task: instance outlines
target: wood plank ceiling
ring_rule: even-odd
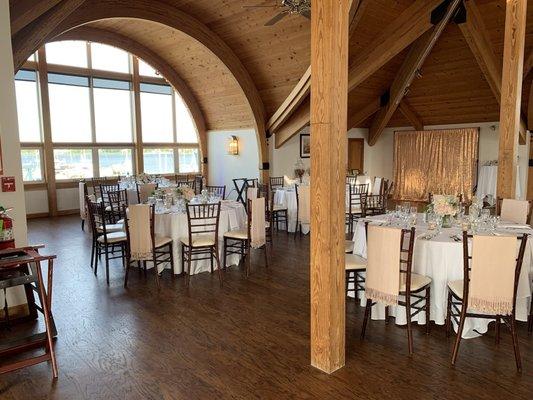
[[[289,16],[270,28],[262,25],[277,12],[271,8],[243,9],[242,5],[275,4],[275,0],[166,0],[170,7],[175,7],[200,21],[216,34],[233,50],[253,79],[264,105],[267,119],[278,109],[310,65],[310,22],[301,16]],[[253,117],[242,91],[229,70],[213,53],[197,41],[175,29],[157,23],[136,19],[115,18],[93,22],[88,25],[123,34],[146,46],[167,60],[189,86],[196,97],[205,116],[208,129],[233,129],[254,126]],[[425,125],[495,121],[499,119],[499,106],[458,26],[451,22],[446,28],[422,68],[421,77],[415,79],[406,97],[411,107],[419,116]],[[350,40],[350,62],[378,35],[382,27],[388,25],[412,4],[413,0],[366,0],[368,4]],[[407,53],[407,48],[352,91],[348,97],[349,115],[354,114],[388,90]],[[490,36],[497,57],[501,59],[503,51],[503,31],[505,15],[505,0],[475,0]],[[528,11],[528,21],[526,39],[526,59],[533,49],[533,6]],[[409,126],[409,122],[398,109],[387,126]],[[523,109],[526,110],[533,72],[524,80]],[[87,0],[85,5],[75,12],[83,12],[84,7],[90,7],[91,0]],[[358,125],[368,128],[371,117]],[[105,0],[112,4],[114,0]]]

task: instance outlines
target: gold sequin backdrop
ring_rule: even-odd
[[[463,194],[465,199],[470,199],[476,179],[477,167],[479,132],[477,128],[467,128],[463,129],[457,129],[418,131],[395,131],[394,146],[394,177],[395,187],[394,198],[400,200],[423,201],[427,200],[429,192],[436,194]]]

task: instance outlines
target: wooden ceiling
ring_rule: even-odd
[[[276,12],[269,8],[247,10],[241,5],[272,4],[274,0],[159,0],[166,7],[177,9],[196,19],[224,42],[248,72],[259,95],[266,119],[274,113],[292,91],[310,64],[310,22],[301,16],[289,16],[270,28],[262,25]],[[228,65],[198,40],[174,28],[159,23],[129,18],[112,18],[89,22],[91,26],[125,35],[147,47],[165,59],[187,83],[201,107],[208,129],[231,129],[254,126],[254,114],[250,108],[249,101]],[[458,26],[450,22],[421,69],[422,76],[414,80],[406,98],[425,125],[495,121],[499,119],[499,105]],[[413,0],[361,0],[366,5],[350,40],[350,64],[378,34],[412,4]],[[354,114],[387,91],[407,54],[406,48],[349,94],[349,113]],[[484,21],[497,57],[502,59],[505,0],[475,0]],[[116,7],[126,0],[87,0],[67,17],[73,20],[95,8]],[[533,7],[529,7],[526,46],[526,59],[533,49]],[[406,126],[412,124],[397,110],[387,126]],[[531,75],[525,79],[523,93],[523,110],[527,107]],[[16,15],[15,4],[43,4],[34,0],[12,0],[12,22]],[[370,118],[357,125],[368,128]],[[58,22],[54,34],[60,33],[62,22]],[[53,6],[73,0],[53,1]]]

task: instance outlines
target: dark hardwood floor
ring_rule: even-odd
[[[270,268],[265,268],[261,251],[255,256],[250,279],[245,279],[241,270],[233,266],[225,275],[225,285],[221,290],[216,273],[192,276],[190,292],[185,289],[183,277],[172,281],[167,273],[163,276],[161,292],[157,292],[153,274],[146,279],[133,270],[128,289],[123,288],[123,271],[119,263],[112,263],[110,287],[106,286],[103,268],[96,279],[89,266],[90,249],[89,235],[81,232],[78,217],[30,220],[29,228],[31,243],[47,243],[47,251],[58,255],[56,270],[53,308],[59,334],[56,346],[60,377],[53,383],[50,368],[46,363],[0,376],[0,399],[345,399],[533,399],[533,337],[527,335],[525,323],[520,323],[519,334],[524,367],[522,375],[516,373],[510,337],[504,329],[501,345],[495,345],[493,331],[481,338],[463,341],[457,367],[451,368],[450,361],[453,339],[446,340],[443,327],[434,327],[429,337],[421,329],[415,329],[415,356],[408,357],[405,329],[379,321],[371,321],[367,339],[362,343],[359,338],[363,309],[350,300],[347,305],[346,344],[346,367],[329,376],[309,366],[309,237],[295,239],[282,234],[276,236],[275,249],[270,258]]]

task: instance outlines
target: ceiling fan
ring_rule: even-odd
[[[290,14],[298,14],[306,18],[311,19],[311,0],[280,0],[279,4],[265,5],[259,5],[243,6],[243,8],[253,9],[254,8],[279,8],[283,9],[283,10],[267,22],[266,21],[265,26],[272,26],[278,22],[286,16]]]

